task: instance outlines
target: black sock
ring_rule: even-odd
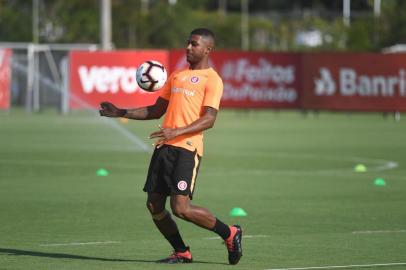
[[[230,236],[231,232],[229,226],[225,224],[216,218],[216,222],[214,228],[213,227],[212,231],[218,234],[222,239],[226,239]]]
[[[168,236],[165,236],[165,237],[169,242],[174,249],[175,251],[184,252],[188,249],[187,248],[183,241],[182,237],[180,235],[179,231],[177,231],[176,234]]]

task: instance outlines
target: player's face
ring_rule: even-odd
[[[186,52],[186,57],[188,62],[191,63],[196,63],[200,61],[206,56],[207,56],[210,50],[207,45],[207,43],[203,37],[198,35],[191,35],[187,41]]]

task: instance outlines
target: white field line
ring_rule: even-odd
[[[48,246],[73,246],[90,245],[94,245],[111,244],[117,244],[122,243],[119,241],[102,241],[98,242],[80,242],[66,243],[62,243],[44,244],[40,244],[39,246],[47,247]]]
[[[243,238],[265,238],[270,237],[270,235],[243,235]],[[204,238],[202,239],[209,240],[217,240],[221,239],[221,238],[217,236],[218,237],[210,237]]]
[[[260,156],[275,157],[280,157],[304,159],[315,159],[316,161],[321,159],[325,160],[338,161],[344,161],[356,163],[366,163],[368,170],[377,171],[388,170],[393,169],[398,167],[400,165],[394,161],[381,159],[377,158],[369,158],[350,156],[342,155],[344,156],[320,155],[313,154],[293,153],[256,153],[252,156],[257,156],[262,157]],[[319,170],[319,172],[328,171],[341,171],[347,169],[341,168],[337,168],[330,170],[329,169],[323,170]],[[372,164],[368,166],[368,163],[372,163]],[[244,155],[242,152],[240,155]],[[351,171],[354,168],[350,168]]]
[[[225,171],[221,170],[211,169],[207,171],[199,172],[203,175],[219,175],[228,174],[238,175],[242,174],[261,175],[271,174],[294,175],[301,175],[306,174],[319,175],[330,174],[334,172],[340,175],[345,174],[353,174],[352,169],[346,169],[342,169],[328,170],[303,171],[305,170],[275,170],[271,169],[267,170],[266,169],[262,170],[258,169]],[[51,165],[58,166],[79,166],[83,167],[94,166],[98,166],[101,164],[95,164],[78,162],[74,161],[62,161],[46,159],[26,160],[11,160],[3,159],[2,160],[0,156],[0,164],[10,164],[23,165],[27,164],[32,165],[47,166]],[[142,169],[142,168],[146,169],[145,165],[133,164],[114,163],[110,163],[108,166],[112,168],[133,169],[137,168]],[[406,180],[406,177],[396,176],[390,176],[390,179]]]
[[[348,156],[338,156],[320,155],[308,154],[294,153],[296,154],[288,153],[256,153],[245,156],[264,157],[286,158],[307,159],[314,159],[316,163],[319,159],[334,161],[344,161],[353,163],[354,167],[358,163],[364,163],[367,167],[368,171],[378,172],[397,168],[400,165],[395,161],[379,159]],[[289,175],[306,174],[333,174],[354,173],[353,167],[341,168],[329,168],[317,170],[298,170],[294,168],[288,170],[268,169],[233,170],[231,171],[212,171],[208,174],[234,174],[238,175],[248,173],[252,175],[277,174]],[[244,153],[240,153],[239,156],[244,155]],[[225,155],[232,154],[233,153],[228,153]]]
[[[137,136],[119,124],[113,119],[109,118],[104,118],[104,120],[106,120],[108,124],[120,133],[125,137],[129,139],[129,140],[140,148],[145,152],[152,152],[152,148],[141,139]]]
[[[267,157],[274,156],[279,157],[309,159],[325,159],[335,161],[349,161],[355,163],[365,163],[369,171],[374,171],[376,172],[393,169],[399,167],[399,164],[394,161],[378,159],[365,158],[345,156],[330,156],[320,155],[322,156],[307,154],[290,154],[276,153],[264,155],[260,153],[251,155],[249,156]],[[334,174],[341,175],[345,173],[353,174],[353,168],[348,167],[346,168],[329,168],[318,170],[297,170],[293,168],[289,170],[267,169],[247,169],[243,170],[239,169],[225,171],[213,169],[208,171],[202,172],[202,174],[213,175],[222,175],[227,174],[238,175],[242,174],[259,175],[275,174],[290,175],[297,175],[308,174],[315,175]],[[148,146],[133,134],[110,119],[104,119],[121,130],[135,143],[144,151],[149,152],[151,151]],[[0,158],[0,162],[8,164],[11,163],[22,163],[33,164],[45,162],[63,166],[72,164],[73,163],[64,161],[59,164],[58,162],[45,160],[29,161],[15,161],[1,160]],[[123,164],[113,165],[122,168],[134,168],[134,164],[129,165]],[[391,176],[392,179],[406,180],[406,177]]]
[[[394,233],[406,233],[406,230],[374,230],[376,231],[371,230],[368,230],[364,231],[353,231],[352,234],[377,234]]]
[[[406,265],[406,262],[400,262],[398,263],[390,263],[370,264],[365,264],[351,265],[331,266],[321,266],[309,267],[289,268],[277,268],[263,269],[266,270],[302,270],[321,269],[341,269],[360,268],[380,267],[389,266],[401,266]]]

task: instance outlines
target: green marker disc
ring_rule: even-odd
[[[234,208],[231,210],[229,215],[234,217],[238,217],[247,216],[247,212],[244,209],[240,208],[236,207],[238,208]]]

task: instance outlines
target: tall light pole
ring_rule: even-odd
[[[374,0],[374,15],[375,17],[379,17],[381,13],[381,0]]]
[[[350,0],[343,0],[343,21],[344,25],[349,26],[350,26]]]
[[[242,15],[241,24],[241,44],[242,50],[248,50],[249,48],[249,9],[248,11],[249,5],[248,0],[241,0],[241,17]]]
[[[112,48],[112,44],[111,39],[112,35],[111,18],[111,0],[100,0],[101,6],[100,14],[101,12],[100,21],[100,35],[101,49],[104,50],[111,50]]]
[[[39,0],[35,0],[33,1],[32,16],[32,32],[33,36],[32,41],[34,43],[38,43],[39,41]]]
[[[227,0],[219,0],[218,5],[218,12],[221,16],[225,16],[227,12]]]

